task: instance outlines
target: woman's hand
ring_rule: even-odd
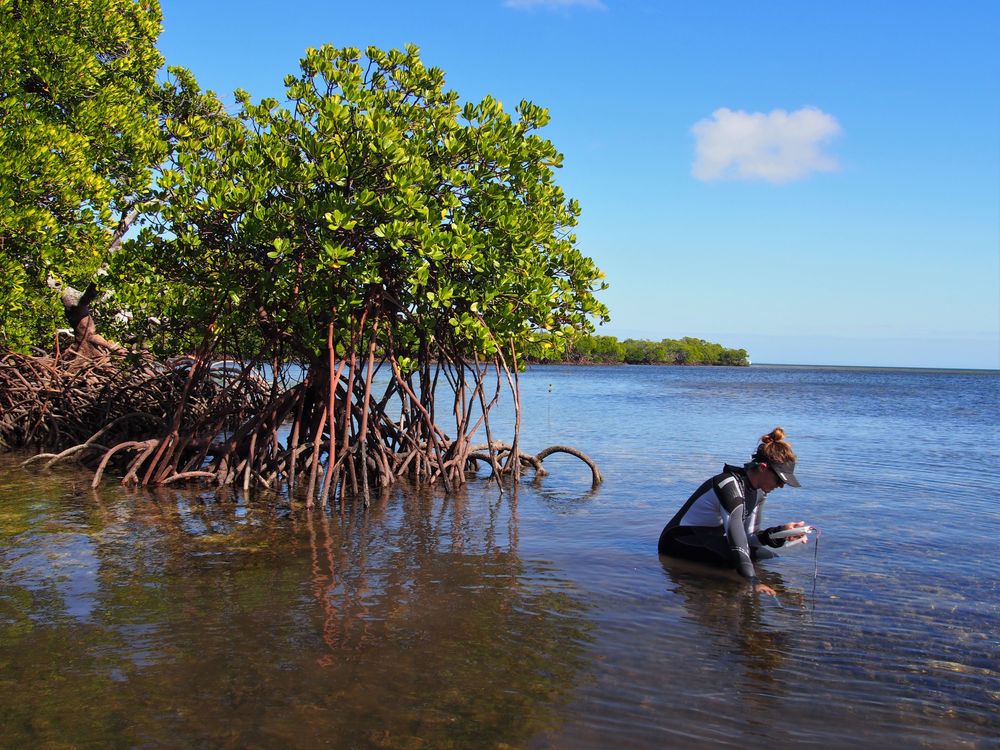
[[[777,595],[776,591],[768,585],[762,583],[758,583],[754,585],[753,589],[755,593],[765,594],[776,597]]]
[[[783,524],[780,528],[784,530],[788,530],[806,526],[806,522],[802,521],[798,521],[796,522],[790,522]],[[808,542],[808,536],[804,534],[790,536],[785,538],[786,543],[802,541],[806,543]]]

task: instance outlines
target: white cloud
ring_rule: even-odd
[[[521,10],[530,10],[538,8],[545,9],[567,9],[576,7],[600,10],[606,10],[606,6],[602,0],[504,0],[503,5],[506,7]]]
[[[696,138],[696,153],[692,175],[702,181],[727,180],[763,180],[775,183],[783,183],[803,178],[815,172],[839,170],[838,160],[823,152],[823,147],[843,130],[834,117],[814,107],[805,107],[790,113],[777,108],[769,113],[737,111],[721,108],[715,111],[711,117],[699,121],[690,129]]]

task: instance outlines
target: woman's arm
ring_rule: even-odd
[[[744,516],[745,502],[742,485],[735,475],[722,475],[715,484],[715,494],[719,500],[724,529],[734,564],[738,572],[751,583],[755,585],[759,583],[750,554],[750,544],[744,524]]]

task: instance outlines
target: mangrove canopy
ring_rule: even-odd
[[[149,195],[151,171],[166,153],[159,122],[162,90],[155,77],[164,62],[155,45],[160,29],[160,12],[157,3],[120,0],[45,2],[38,0],[0,0],[0,181],[0,347],[25,352],[30,345],[48,345],[64,314],[59,291],[66,286],[84,288],[95,278],[110,248],[136,217],[138,202]]]
[[[284,102],[236,93],[240,111],[230,116],[181,69],[145,99],[152,109],[136,112],[157,133],[148,149],[134,150],[135,181],[105,200],[99,215],[85,212],[98,201],[81,197],[77,213],[62,217],[69,224],[92,220],[93,240],[84,246],[77,230],[30,235],[4,225],[5,262],[24,268],[21,286],[3,282],[7,299],[51,300],[61,285],[64,308],[76,317],[72,347],[33,358],[10,352],[0,371],[0,439],[10,446],[50,451],[48,462],[69,454],[93,462],[99,474],[114,466],[126,482],[153,485],[188,479],[303,490],[307,499],[327,502],[347,492],[366,497],[404,477],[455,488],[477,461],[486,461],[499,477],[545,458],[524,455],[519,448],[520,419],[503,441],[491,433],[489,415],[506,391],[519,415],[518,372],[526,359],[564,346],[568,335],[589,331],[608,314],[594,294],[605,286],[600,270],[579,250],[573,230],[580,210],[553,179],[563,157],[539,132],[549,120],[545,109],[524,100],[511,113],[490,96],[471,104],[446,88],[442,70],[424,65],[417,50],[335,49],[307,50],[298,73],[287,76]],[[4,334],[9,350],[32,341],[24,317],[6,316]],[[122,1],[114,12],[157,21],[155,4]],[[25,8],[49,7],[40,3],[3,3],[4,37]],[[144,225],[134,237],[120,243],[125,219]],[[93,346],[92,309],[105,335]],[[12,85],[3,102],[30,95]],[[154,154],[153,179],[142,182]],[[85,292],[66,297],[69,284]]]

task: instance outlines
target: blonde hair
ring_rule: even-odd
[[[752,457],[755,462],[772,464],[781,463],[791,463],[796,461],[796,456],[790,444],[784,440],[785,432],[781,427],[777,427],[767,434],[760,437],[760,444]]]

